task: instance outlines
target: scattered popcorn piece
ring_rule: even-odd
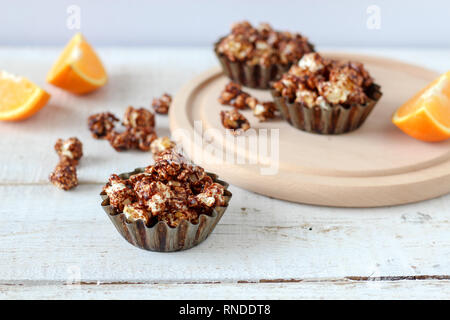
[[[159,98],[157,98],[153,99],[152,103],[152,107],[153,107],[155,112],[161,114],[168,114],[169,109],[172,102],[172,98],[170,94],[165,93]]]
[[[83,150],[82,152],[83,147],[81,142],[77,137],[72,137],[66,140],[58,139],[54,147],[55,150],[58,154],[61,160],[65,159],[70,162],[74,165],[77,165],[79,161],[83,155]]]
[[[151,144],[157,137],[156,133],[153,130],[153,128],[139,127],[132,127],[127,129],[123,132],[119,132],[113,131],[108,134],[107,139],[115,150],[119,152],[132,149],[138,149],[144,151],[149,151]]]
[[[154,114],[150,111],[144,108],[136,109],[129,105],[125,112],[123,123],[125,127],[132,128],[142,127],[149,128],[154,128],[155,124],[155,119]]]
[[[111,131],[107,136],[106,138],[114,149],[119,152],[135,148],[135,141],[134,137],[129,130],[125,130],[127,131],[121,132]]]
[[[275,111],[276,113],[277,108],[274,102],[262,102],[264,103],[260,103],[256,104],[255,108],[253,108],[253,112],[254,116],[258,118],[260,122],[263,122],[269,119],[272,119],[276,117]]]
[[[100,139],[106,137],[108,133],[112,131],[115,126],[114,122],[120,121],[113,114],[108,112],[103,112],[105,113],[100,113],[92,115],[88,118],[88,125],[90,132],[91,130],[92,136],[96,139]]]
[[[219,103],[232,106],[238,109],[242,109],[249,108],[253,110],[253,114],[261,121],[265,121],[268,119],[275,118],[276,114],[275,113],[277,109],[273,102],[264,102],[260,103],[256,98],[243,91],[242,90],[240,85],[233,82],[231,82],[226,85],[219,98]]]
[[[131,135],[132,135],[134,143],[133,146],[134,149],[138,149],[142,151],[148,151],[151,149],[151,145],[154,140],[157,139],[157,136],[153,129],[154,128],[138,127],[137,128],[133,128],[129,129]]]
[[[59,188],[66,191],[71,189],[77,186],[78,182],[76,168],[73,164],[64,160],[58,163],[54,170],[49,177],[50,182]]]
[[[248,107],[247,100],[250,96],[250,95],[242,90],[240,85],[234,82],[229,82],[225,87],[218,99],[221,104],[225,105],[229,105],[234,107],[238,109],[244,109]]]
[[[221,111],[220,115],[222,124],[225,128],[235,130],[237,134],[239,129],[240,130],[245,131],[249,129],[250,128],[250,124],[246,118],[240,113],[235,109],[228,111]]]

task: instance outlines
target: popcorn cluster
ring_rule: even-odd
[[[77,173],[76,168],[83,154],[81,141],[74,137],[72,137],[66,140],[58,139],[54,147],[54,148],[58,155],[60,160],[59,162],[49,177],[50,182],[59,188],[65,190],[70,190],[78,185]]]
[[[235,111],[227,111],[221,112],[221,117],[222,123],[225,128],[237,130],[238,129],[247,130],[250,126],[248,120],[240,113],[235,109],[243,110],[249,108],[253,111],[253,115],[258,118],[260,122],[263,122],[276,117],[277,108],[274,102],[269,101],[267,102],[261,102],[257,99],[246,92],[242,90],[242,86],[234,82],[229,82],[221,93],[218,99],[222,105],[228,105],[234,107]]]
[[[171,150],[166,150],[158,155],[155,160],[155,164],[147,167],[143,173],[136,174],[125,180],[114,174],[109,178],[109,182],[104,186],[103,191],[108,195],[111,206],[119,213],[123,212],[129,222],[134,222],[141,219],[147,226],[151,226],[160,221],[164,221],[171,227],[176,227],[184,220],[197,224],[200,213],[210,215],[216,206],[222,206],[226,204],[224,193],[225,189],[222,185],[214,182],[211,177],[207,175],[203,168],[188,163],[182,155]]]
[[[154,129],[155,125],[155,117],[152,112],[144,108],[140,108],[138,109],[130,106],[126,109],[122,123],[126,129],[120,132],[115,130],[114,122],[120,121],[110,112],[95,114],[88,118],[88,125],[93,137],[97,139],[104,139],[108,140],[111,146],[117,151],[123,151],[131,149],[136,149],[149,152],[151,143],[158,137]]]
[[[249,22],[243,21],[233,25],[229,35],[221,39],[217,46],[217,52],[225,56],[231,61],[244,61],[250,65],[257,65],[268,66],[275,63],[288,64],[294,63],[306,53],[315,51],[313,45],[309,43],[307,38],[297,33],[274,31],[268,23],[262,23],[256,28],[252,26]]]
[[[290,102],[297,102],[311,108],[317,105],[327,108],[337,105],[348,106],[354,104],[366,104],[370,98],[373,87],[373,80],[367,71],[361,63],[353,62],[344,62],[325,58],[317,53],[310,53],[305,55],[297,64],[292,66],[288,73],[284,74],[280,80],[276,82],[273,86],[276,91],[283,96],[289,99]]]
[[[221,121],[223,126],[228,129],[232,129],[235,134],[239,134],[240,132],[248,130],[250,128],[250,124],[248,120],[239,112],[235,109],[228,111],[221,111],[220,114]]]
[[[165,136],[166,137],[161,137],[156,139],[151,143],[150,148],[151,151],[154,157],[155,157],[168,150],[173,150],[176,146],[175,142],[171,141],[169,137]]]
[[[161,114],[168,114],[169,109],[172,102],[172,96],[166,93],[161,96],[163,97],[153,99],[152,106],[153,107],[155,112]]]
[[[253,115],[258,118],[260,122],[262,122],[276,117],[276,106],[272,101],[266,102],[261,102],[257,99],[246,92],[242,90],[242,86],[234,82],[231,82],[226,85],[224,89],[221,93],[218,99],[220,103],[224,105],[228,105],[241,110],[248,108],[253,109]]]
[[[98,113],[93,115],[88,118],[88,127],[91,132],[92,136],[96,139],[100,139],[106,137],[108,133],[112,131],[115,127],[115,122],[118,122],[119,120],[114,114],[107,112],[102,113]]]

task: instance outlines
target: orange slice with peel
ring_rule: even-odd
[[[4,71],[0,71],[0,120],[11,121],[23,120],[33,115],[46,105],[50,97],[48,93],[30,81],[25,78],[14,75]]]
[[[450,72],[449,70],[420,91],[397,110],[394,115],[392,120],[394,124],[407,134],[419,140],[433,142],[442,141],[450,138]]]
[[[91,92],[105,85],[107,81],[107,75],[102,63],[94,50],[82,35],[81,33],[77,33],[70,41],[60,56],[47,75],[47,81],[52,84],[70,92],[77,94],[83,94]]]

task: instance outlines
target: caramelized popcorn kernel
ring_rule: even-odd
[[[308,107],[313,108],[316,103],[317,96],[316,92],[309,90],[305,89],[301,90],[299,88],[296,93],[296,97],[295,101],[301,103],[302,103]]]
[[[115,131],[110,132],[107,137],[107,139],[112,147],[118,152],[133,149],[138,149],[142,151],[149,151],[151,143],[157,138],[156,134],[153,130],[153,128],[139,127],[128,127],[125,131],[120,133]]]
[[[82,147],[82,143],[77,137],[72,137],[64,141],[62,139],[58,139],[54,147],[55,150],[59,156],[61,160],[66,159],[76,166],[83,155]]]
[[[358,103],[363,104],[367,99],[365,94],[361,87],[357,86],[347,75],[343,74],[331,81],[323,82],[320,85],[318,89],[321,95],[329,102],[333,104],[341,104],[347,102]]]
[[[115,174],[114,174],[109,178],[109,182],[104,186],[103,191],[108,195],[110,202],[111,206],[119,212],[123,212],[124,206],[133,203],[136,199],[136,195],[134,191],[127,186],[127,181],[123,180]]]
[[[165,136],[166,137],[161,137],[156,139],[151,143],[150,147],[151,153],[152,151],[153,156],[156,156],[167,150],[170,150],[176,147],[176,146],[175,142],[171,141],[169,137]]]
[[[160,216],[158,216],[158,220],[166,222],[170,227],[176,227],[183,221],[189,221],[194,224],[198,224],[198,216],[199,216],[197,212],[193,210],[186,210],[184,211],[170,212]]]
[[[110,132],[107,136],[106,138],[110,143],[111,146],[118,152],[136,148],[136,145],[134,137],[129,130],[120,133],[115,131]]]
[[[140,174],[135,174],[129,177],[129,179],[128,179],[130,183],[133,188],[135,187],[136,183],[144,179],[150,179],[151,177],[151,175],[147,173],[138,173]]]
[[[169,109],[172,102],[172,98],[170,94],[165,93],[159,98],[154,98],[152,104],[152,106],[155,112],[161,114],[168,114]]]
[[[155,182],[151,182],[150,185],[147,185],[147,188],[141,187],[140,192],[137,192],[140,197],[145,199],[150,197],[145,203],[146,207],[151,211],[152,215],[157,215],[165,210],[168,206],[167,202],[174,197],[174,195],[170,187],[166,185],[159,181]]]
[[[94,138],[99,139],[107,136],[107,134],[113,130],[115,126],[114,122],[120,121],[113,114],[108,112],[103,112],[105,113],[100,113],[92,115],[88,118],[88,126]]]
[[[255,108],[253,108],[253,112],[254,116],[258,118],[260,122],[263,122],[269,119],[272,119],[276,117],[275,111],[276,113],[277,108],[274,102],[262,102],[264,103],[260,103],[256,104]]]
[[[317,53],[309,53],[307,54],[306,54],[299,60],[298,65],[301,69],[306,70],[307,70],[313,73],[323,69],[324,67],[325,69],[325,62],[321,55]]]
[[[66,191],[72,189],[78,185],[78,181],[77,176],[76,167],[69,162],[63,160],[55,167],[54,171],[50,174],[49,179],[52,184],[61,189]]]
[[[240,85],[234,82],[229,82],[225,87],[218,99],[221,104],[225,105],[229,105],[239,109],[244,109],[248,107],[246,99],[250,97],[250,95],[242,91]]]
[[[158,138],[156,134],[152,128],[138,127],[137,128],[133,128],[129,129],[131,135],[132,135],[134,143],[133,147],[142,151],[148,151],[151,149],[151,145],[154,140]]]
[[[147,210],[138,203],[133,203],[131,204],[126,204],[124,207],[123,212],[125,215],[126,219],[130,222],[135,222],[139,220],[142,220],[146,225],[148,224],[150,219]]]
[[[150,111],[144,108],[135,109],[130,105],[126,110],[124,116],[123,125],[129,128],[145,127],[146,128],[154,128],[155,124],[155,119],[154,114]]]
[[[237,130],[241,129],[241,130],[245,131],[249,129],[250,125],[247,119],[240,113],[236,110],[234,109],[230,111],[221,111],[220,115],[223,126],[228,129]]]
[[[196,199],[199,203],[204,205],[208,207],[219,206],[223,206],[225,203],[224,191],[224,187],[221,185],[217,183],[213,183],[205,188],[203,192],[198,194],[196,197]]]

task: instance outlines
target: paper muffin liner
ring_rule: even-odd
[[[327,108],[317,105],[310,107],[298,102],[290,103],[286,97],[281,96],[279,92],[275,90],[271,90],[274,101],[283,118],[294,127],[307,132],[323,134],[340,134],[353,131],[360,127],[367,118],[381,97],[382,94],[379,86],[374,84],[371,89],[369,101],[365,104],[354,104],[349,107],[345,107],[341,105],[333,105]]]
[[[189,249],[204,241],[211,233],[223,215],[227,208],[232,195],[227,189],[229,184],[218,179],[217,175],[210,173],[206,173],[212,178],[214,182],[221,184],[225,189],[225,206],[216,206],[213,210],[211,216],[204,214],[199,215],[199,222],[195,224],[185,220],[181,222],[178,226],[174,228],[169,226],[166,222],[160,221],[151,227],[146,226],[142,220],[138,220],[134,222],[127,221],[125,214],[116,212],[109,203],[109,198],[103,191],[100,195],[102,199],[102,207],[118,231],[128,242],[137,247],[145,250],[163,252],[169,252]],[[125,173],[118,175],[122,179],[127,179],[132,175],[144,172],[144,168],[136,168],[133,172]]]
[[[282,64],[273,64],[268,66],[258,65],[249,65],[244,61],[238,61],[234,62],[229,60],[225,55],[218,53],[217,46],[220,41],[214,44],[214,49],[215,53],[220,63],[225,74],[233,81],[241,85],[258,89],[269,89],[271,82],[279,79],[283,73],[287,72],[293,63],[284,65]]]

